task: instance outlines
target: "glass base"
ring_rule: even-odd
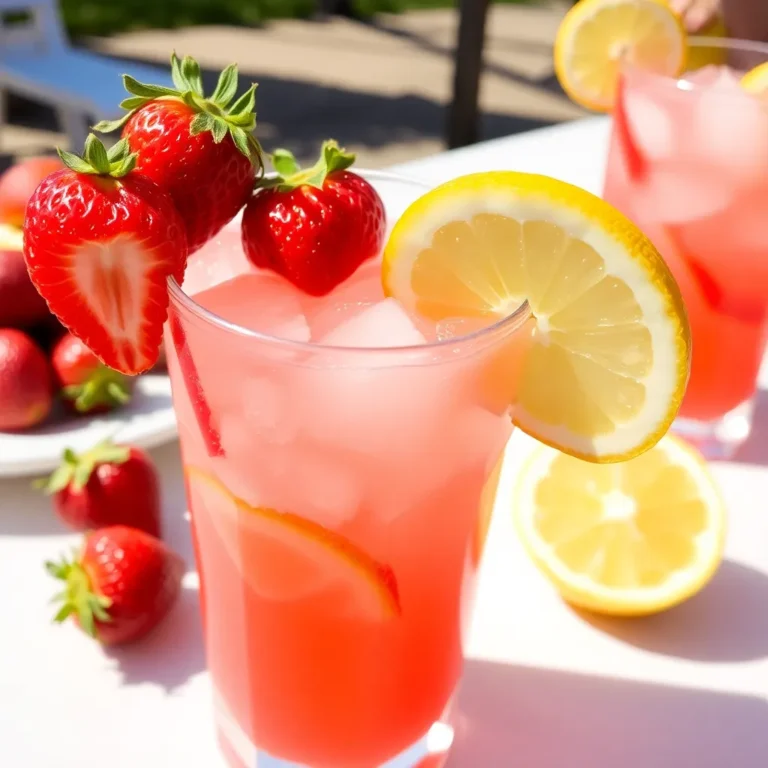
[[[696,446],[708,460],[730,460],[739,448],[749,437],[752,427],[754,407],[754,400],[749,399],[717,420],[705,422],[686,418],[679,418],[672,424],[672,432]]]
[[[215,703],[217,734],[220,747],[229,768],[335,768],[331,765],[309,766],[280,759],[257,748],[221,704],[219,699]],[[448,756],[448,752],[454,739],[454,729],[449,723],[441,720],[433,724],[426,734],[414,744],[385,763],[369,768],[443,768]]]

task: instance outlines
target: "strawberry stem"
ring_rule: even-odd
[[[282,192],[289,192],[302,186],[310,186],[321,190],[326,180],[331,174],[348,169],[354,164],[356,157],[339,146],[335,140],[328,140],[323,143],[320,157],[314,165],[307,169],[301,169],[293,154],[288,149],[277,149],[271,156],[272,164],[278,174],[268,179],[261,179],[257,181],[256,188],[270,188],[275,187]]]
[[[74,614],[82,628],[90,637],[97,638],[96,622],[108,623],[111,619],[108,610],[112,604],[110,599],[93,591],[90,579],[81,564],[75,560],[70,561],[63,557],[59,562],[47,561],[45,567],[49,574],[55,578],[65,582],[65,589],[56,595],[52,602],[61,604],[54,618],[54,622],[61,623]]]
[[[89,134],[85,142],[84,151],[82,156],[57,148],[58,154],[65,166],[78,173],[91,175],[108,176],[115,178],[120,178],[125,176],[135,168],[137,160],[136,154],[130,152],[127,140],[121,139],[107,151],[102,142],[93,134]]]
[[[106,463],[113,464],[121,464],[128,460],[130,453],[130,448],[123,446],[119,446],[109,440],[103,440],[88,451],[78,455],[69,448],[64,451],[61,464],[47,479],[35,482],[35,487],[41,489],[48,495],[54,494],[68,487],[76,491],[82,490],[88,483],[92,473],[97,465]]]
[[[256,126],[255,101],[255,83],[233,103],[238,83],[238,69],[236,64],[231,64],[222,71],[213,94],[208,99],[204,94],[201,70],[197,61],[188,55],[180,59],[174,51],[171,57],[171,74],[175,88],[141,83],[129,75],[123,75],[123,85],[130,95],[119,105],[128,112],[121,118],[113,121],[101,121],[95,126],[95,130],[106,133],[121,129],[137,110],[158,98],[175,99],[183,102],[197,113],[190,123],[191,136],[210,131],[215,142],[220,143],[229,135],[239,151],[259,167],[263,166],[261,146],[253,134]]]
[[[62,392],[65,399],[73,402],[76,410],[81,413],[86,413],[101,405],[111,408],[128,403],[131,398],[131,391],[128,377],[118,371],[100,363],[83,383],[63,387]]]

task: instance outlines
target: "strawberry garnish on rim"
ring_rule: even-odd
[[[253,134],[256,125],[255,104],[255,84],[234,101],[238,83],[238,67],[233,64],[223,70],[213,93],[209,97],[204,94],[200,65],[188,55],[180,60],[174,53],[170,59],[174,88],[140,83],[129,75],[123,77],[124,85],[130,96],[120,104],[128,113],[118,120],[101,122],[95,127],[97,131],[108,132],[121,129],[138,156],[137,169],[154,181],[170,195],[186,227],[188,245],[191,253],[203,245],[234,217],[250,197],[255,179],[263,165],[260,145]]]
[[[168,304],[167,280],[171,276],[182,282],[188,253],[183,225],[169,197],[150,180],[134,171],[136,156],[130,153],[127,141],[123,140],[107,151],[94,135],[88,136],[83,157],[59,151],[66,168],[47,176],[36,190],[27,207],[24,228],[24,257],[32,282],[62,324],[85,343],[104,364],[131,376],[150,369],[157,361]]]
[[[305,293],[322,297],[352,275],[362,263],[380,254],[385,234],[385,212],[383,202],[374,188],[366,179],[350,170],[356,156],[341,148],[335,140],[323,142],[320,158],[311,168],[302,169],[288,150],[276,150],[271,158],[277,174],[260,182],[256,192],[245,207],[241,227],[243,247],[248,258],[258,268],[270,269],[284,277]]]

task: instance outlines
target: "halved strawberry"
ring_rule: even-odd
[[[67,152],[59,152],[66,168],[45,178],[28,203],[24,227],[24,256],[31,280],[54,314],[107,365],[128,375],[138,374],[152,367],[157,361],[168,304],[167,278],[172,275],[181,284],[188,251],[183,223],[169,196],[150,180],[134,171],[136,159],[123,139],[108,152],[92,134],[87,138],[83,158]]]
[[[377,561],[346,538],[312,521],[291,513],[253,507],[236,497],[213,475],[194,467],[187,467],[185,471],[191,504],[198,529],[210,521],[245,579],[257,593],[268,599],[293,600],[314,595],[332,595],[332,603],[327,609],[369,621],[384,621],[398,616],[401,611],[396,579],[391,567]]]

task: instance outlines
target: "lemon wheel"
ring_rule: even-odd
[[[514,497],[514,517],[520,538],[535,563],[546,574],[567,601],[592,611],[615,615],[640,615],[654,613],[676,605],[696,593],[711,579],[721,560],[725,535],[725,512],[722,499],[702,457],[692,448],[677,438],[666,436],[654,449],[626,463],[608,466],[588,464],[543,446],[535,449],[520,472]]]
[[[531,331],[509,395],[515,423],[535,438],[568,453],[596,462],[623,461],[653,446],[668,429],[677,412],[685,390],[690,364],[690,334],[681,295],[661,256],[640,230],[611,206],[586,191],[547,177],[511,172],[492,172],[462,177],[433,190],[414,203],[397,222],[386,245],[383,260],[383,289],[413,312],[438,321],[448,318],[483,318],[489,324],[512,313],[527,301],[532,319],[520,333]]]
[[[578,104],[597,111],[608,111],[613,107],[618,79],[622,63],[626,62],[644,69],[672,76],[680,74],[684,68],[687,49],[687,37],[681,20],[669,7],[664,0],[579,0],[565,16],[558,30],[554,51],[555,69],[559,82],[568,95]]]

